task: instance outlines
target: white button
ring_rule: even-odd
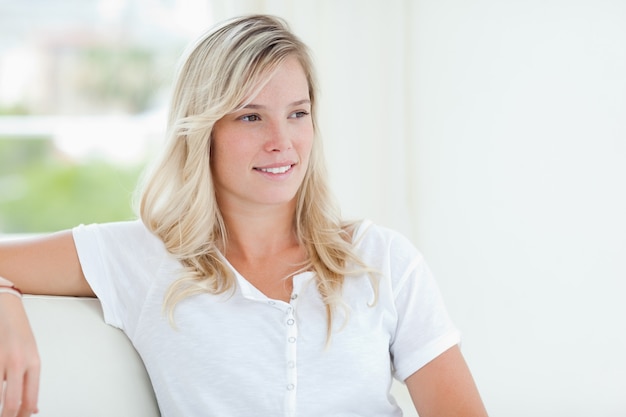
[[[292,390],[296,387],[295,386],[294,384],[288,384],[287,386],[287,390],[291,391]]]
[[[289,366],[287,367],[291,369],[295,368],[295,362],[293,361],[289,361],[287,365]]]
[[[296,339],[295,337],[289,337],[288,339],[289,343],[295,343]]]
[[[267,304],[271,305],[275,305],[276,304],[275,301],[271,300],[267,302],[269,303]]]
[[[291,296],[292,301],[293,300],[297,299],[298,295],[299,294],[295,293]]]
[[[290,325],[292,325],[296,322],[292,319],[288,319],[290,320],[287,320],[287,324]]]

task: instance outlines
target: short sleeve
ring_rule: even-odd
[[[450,348],[460,343],[460,333],[451,320],[446,309],[439,289],[432,275],[421,254],[411,247],[415,254],[408,266],[395,285],[393,297],[397,314],[397,328],[390,347],[396,378],[403,381],[425,365]]]
[[[166,255],[161,242],[146,229],[141,221],[80,225],[72,230],[79,260],[85,277],[94,292],[101,302],[106,323],[128,332],[134,327],[134,322],[139,315],[141,306],[155,273]]]

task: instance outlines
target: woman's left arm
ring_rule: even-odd
[[[420,417],[487,417],[487,413],[481,399],[475,383],[458,345],[456,345],[443,353],[407,378],[405,382]]]

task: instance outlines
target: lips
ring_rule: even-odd
[[[269,165],[252,167],[255,170],[264,173],[277,175],[284,174],[290,171],[297,163],[290,161],[283,161],[285,162],[280,162]]]

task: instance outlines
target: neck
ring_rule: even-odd
[[[245,210],[224,210],[222,215],[226,226],[227,234],[226,247],[221,249],[227,258],[234,257],[251,260],[271,257],[285,251],[299,246],[294,228],[295,204],[286,205],[267,207]]]

